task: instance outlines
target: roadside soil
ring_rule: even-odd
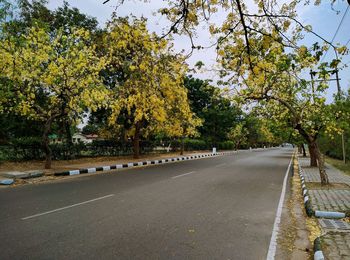
[[[160,159],[172,157],[176,157],[180,156],[178,152],[168,152],[170,153],[140,155],[140,159],[134,159],[132,155],[128,156],[106,157],[100,157],[82,158],[71,160],[66,160],[52,161],[52,169],[44,169],[44,161],[34,161],[12,162],[4,162],[0,163],[0,172],[17,171],[40,170],[44,171],[44,175],[51,175],[56,172],[86,168],[92,167],[107,166],[125,163],[143,161],[147,160]],[[189,152],[185,152],[184,155],[189,155],[199,153],[208,153],[211,151],[191,151]]]
[[[294,176],[289,179],[289,184],[284,203],[279,235],[278,236],[278,242],[276,254],[276,259],[286,260],[287,259],[297,260],[308,259],[313,259],[313,250],[311,241],[318,235],[319,231],[317,223],[309,219],[306,214],[304,207],[303,198],[301,194],[301,183],[298,174],[298,169],[297,162],[295,159],[294,164]]]

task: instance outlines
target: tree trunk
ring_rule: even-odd
[[[180,155],[183,155],[184,153],[184,136],[182,136],[181,139],[181,144]]]
[[[306,152],[305,145],[303,144],[301,145],[302,149],[303,157],[306,157]]]
[[[321,185],[328,185],[329,183],[328,175],[326,174],[325,165],[324,155],[323,154],[319,152],[319,161],[318,159],[319,165],[319,169],[321,181]]]
[[[42,146],[45,153],[45,169],[51,169],[52,157],[52,153],[51,149],[49,145],[49,140],[48,135],[51,129],[51,125],[53,120],[53,118],[49,118],[51,119],[48,119],[44,126],[44,129],[42,137]]]
[[[310,157],[310,166],[312,167],[316,167],[318,166],[317,161],[318,156],[317,154],[317,150],[318,148],[316,142],[314,141],[315,142],[310,142],[308,145]]]
[[[321,153],[317,144],[316,141],[311,141],[313,142],[309,143],[310,161],[310,166],[315,166],[316,168],[318,164],[320,178],[321,180],[321,185],[327,185],[329,184],[329,180],[325,170],[324,161],[324,157],[322,153]],[[313,165],[314,162],[317,165]]]
[[[70,123],[69,122],[65,120],[64,122],[64,126],[66,135],[66,142],[69,149],[68,150],[67,159],[72,159],[72,151],[73,143],[71,131],[70,127]]]
[[[238,142],[240,141],[236,142],[235,148],[236,152],[239,148],[240,142]]]
[[[310,165],[311,167],[319,165],[319,172],[321,181],[321,185],[328,185],[329,183],[328,177],[325,170],[324,163],[324,158],[320,151],[316,141],[317,134],[313,136],[307,133],[301,126],[301,124],[297,124],[295,127],[307,142],[308,144],[310,156]]]
[[[138,123],[137,123],[135,127],[135,132],[133,140],[133,158],[138,159],[140,154],[140,148],[139,144],[140,140],[140,127]]]
[[[67,121],[65,121],[64,124],[66,135],[66,139],[68,140],[66,140],[69,147],[72,147],[73,145],[72,135],[70,127],[70,123]]]
[[[301,154],[302,152],[302,145],[298,145],[298,153]]]

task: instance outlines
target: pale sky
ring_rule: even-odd
[[[329,41],[332,40],[340,22],[348,5],[346,1],[342,0],[337,0],[333,8],[341,13],[338,14],[331,8],[330,1],[324,0],[322,6],[315,6],[311,5],[299,8],[299,20],[311,25],[313,30]],[[151,3],[145,3],[141,0],[126,0],[124,4],[118,8],[117,13],[120,17],[132,14],[138,17],[143,16],[148,18],[148,26],[149,30],[161,34],[164,29],[168,24],[167,20],[158,14],[154,17],[153,13],[166,4],[161,0],[152,0]],[[110,17],[115,8],[116,0],[112,0],[103,6],[103,0],[68,0],[70,5],[79,9],[83,13],[96,17],[102,27]],[[215,48],[203,50],[196,50],[189,59],[188,62],[192,67],[198,60],[203,61],[207,68],[211,68],[215,63],[216,54]],[[350,39],[350,7],[347,13],[333,43],[337,43],[346,44]],[[200,25],[198,32],[198,37],[197,41],[200,46],[208,46],[212,40],[204,25]],[[349,89],[350,83],[350,67],[340,71],[340,83],[343,90]],[[174,40],[175,49],[179,51],[182,49],[189,50],[190,46],[189,40],[185,37],[176,37]],[[200,74],[194,75],[204,79],[210,79],[217,80],[218,78],[214,72],[205,71]],[[49,0],[49,8],[54,9],[58,6],[62,6],[63,0]],[[331,99],[336,90],[336,86],[334,82],[330,84],[330,89],[327,93],[327,99]],[[318,40],[309,34],[303,41],[307,46]],[[330,50],[324,58],[324,61],[330,60],[334,57],[334,53]],[[224,18],[218,14],[210,21],[220,22]],[[344,58],[344,62],[350,66],[350,55]],[[350,42],[347,46],[350,48]]]

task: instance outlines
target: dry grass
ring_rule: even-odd
[[[335,167],[340,170],[344,172],[345,174],[350,175],[350,164],[349,160],[345,165],[342,160],[335,159],[328,157],[326,159],[326,163],[327,162]]]
[[[350,189],[350,188],[347,184],[343,183],[330,183],[330,184],[325,186],[318,182],[307,182],[306,185],[307,189],[311,190],[315,189],[322,190],[331,190],[342,189]]]

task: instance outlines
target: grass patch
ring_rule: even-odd
[[[321,185],[321,183],[315,182],[306,182],[306,188],[309,190],[316,190],[314,189],[321,190],[333,190],[342,189],[340,190],[346,189],[350,189],[350,188],[347,184],[343,183],[329,183],[331,184],[324,186],[326,185]]]
[[[350,175],[350,164],[349,160],[345,165],[342,160],[334,159],[335,158],[326,157],[326,162],[327,162],[335,167],[340,170],[344,172],[345,174]]]

